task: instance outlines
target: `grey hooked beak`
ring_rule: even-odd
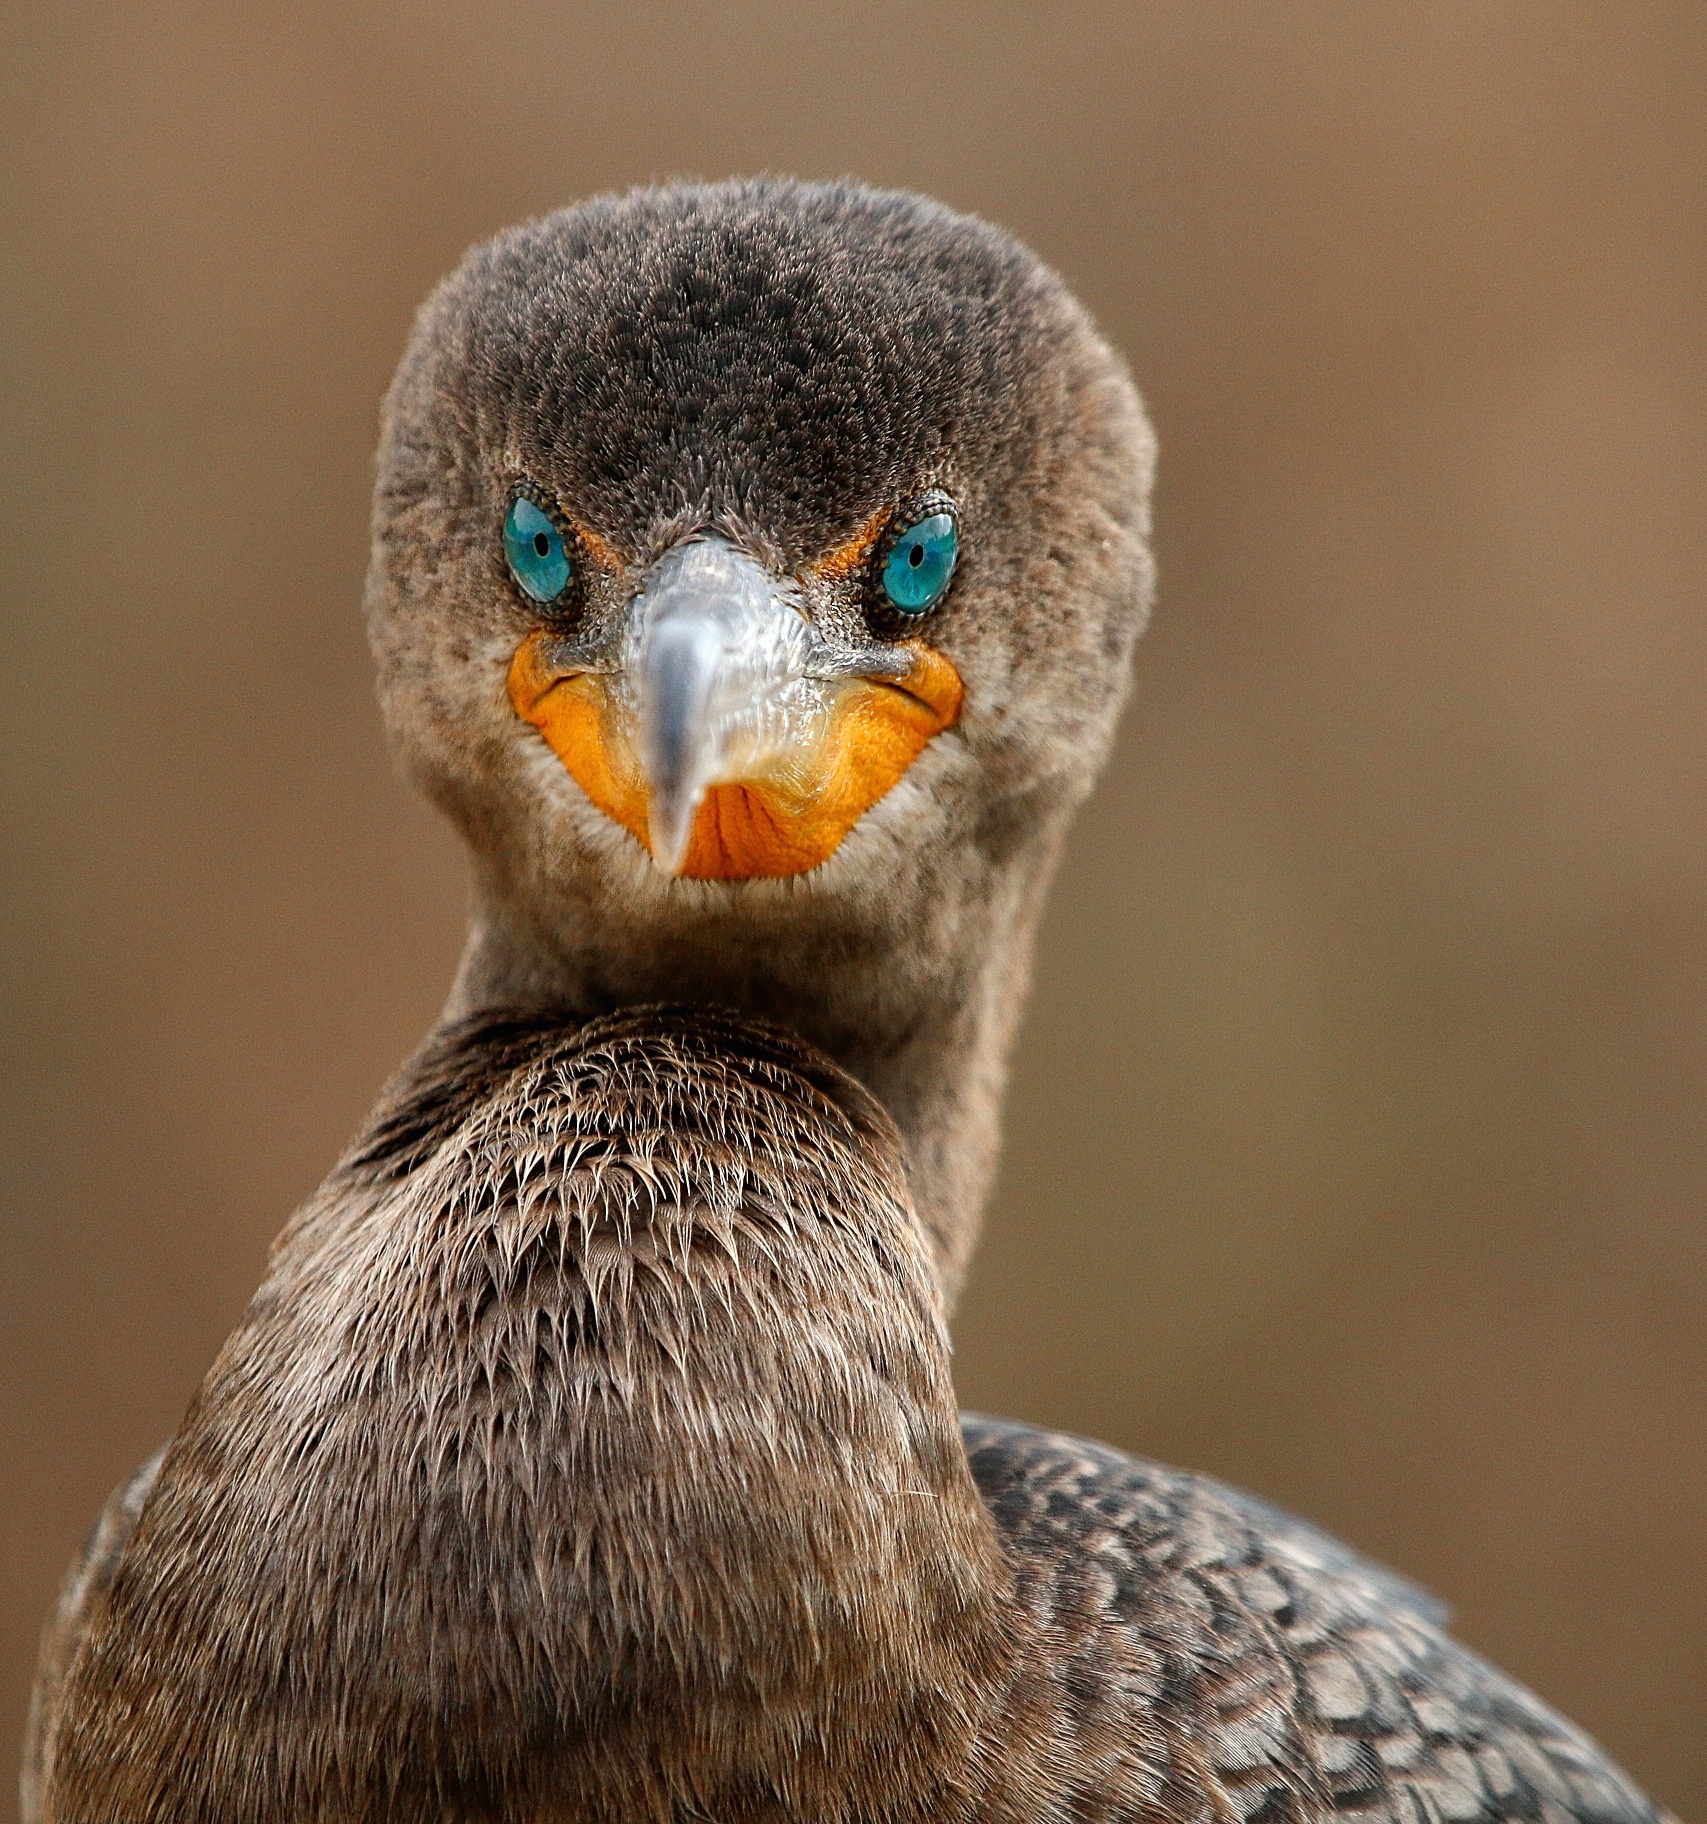
[[[780,738],[814,732],[808,724],[822,717],[816,694],[799,689],[811,666],[815,643],[809,622],[754,559],[713,537],[675,546],[656,564],[631,612],[625,637],[623,671],[632,689],[638,727],[638,750],[649,788],[649,842],[656,863],[665,873],[677,874],[685,857],[696,813],[708,787],[734,775]]]
[[[777,575],[718,536],[700,535],[670,549],[652,565],[616,627],[607,622],[584,644],[538,627],[513,653],[506,684],[516,714],[538,729],[592,804],[643,842],[661,872],[704,880],[775,878],[807,872],[829,858],[859,818],[890,790],[933,738],[957,721],[964,691],[951,661],[924,641],[846,640],[821,629],[807,613],[807,584]]]
[[[649,845],[658,868],[672,876],[682,870],[699,807],[709,787],[769,775],[805,788],[819,754],[834,698],[825,680],[895,673],[905,667],[888,649],[842,651],[831,648],[807,619],[793,585],[773,577],[756,560],[713,535],[674,547],[657,562],[631,608],[622,643],[623,693],[632,705],[638,753],[648,786]]]

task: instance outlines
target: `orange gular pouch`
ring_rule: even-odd
[[[732,764],[733,777],[718,778],[704,787],[678,873],[686,878],[726,880],[793,875],[812,869],[832,855],[859,817],[889,791],[934,736],[957,722],[964,692],[953,665],[933,649],[917,641],[904,644],[911,668],[897,682],[863,677],[836,678],[813,684],[812,714],[796,717],[789,736]],[[508,671],[508,696],[519,717],[536,727],[591,801],[651,851],[649,786],[640,760],[635,716],[617,673],[553,672],[545,658],[549,637],[537,631],[519,645]]]

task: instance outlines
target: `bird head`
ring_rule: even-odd
[[[469,837],[488,889],[547,929],[596,905],[609,917],[725,920],[801,904],[862,906],[892,923],[953,881],[961,893],[1086,791],[1106,749],[1148,597],[1149,431],[1125,371],[1054,274],[1004,232],[910,194],[770,180],[651,189],[596,201],[519,226],[471,252],[425,304],[385,407],[367,607],[387,720],[408,769]]]

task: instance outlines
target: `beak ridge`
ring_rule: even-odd
[[[638,752],[648,788],[648,843],[659,869],[673,875],[683,871],[700,805],[711,786],[737,779],[798,747],[822,718],[822,692],[807,681],[815,650],[812,628],[787,598],[786,588],[750,557],[714,536],[676,546],[657,562],[630,611],[623,672],[632,693]]]
[[[802,874],[829,858],[858,818],[891,788],[934,736],[958,720],[963,690],[949,660],[922,643],[842,645],[819,632],[799,604],[794,584],[718,537],[707,535],[676,545],[653,565],[606,648],[565,655],[536,632],[518,646],[507,678],[511,702],[521,718],[537,727],[593,803],[642,842],[660,871],[671,876],[729,880]]]
[[[685,858],[695,816],[720,755],[713,713],[723,642],[716,627],[690,614],[664,613],[643,634],[638,685],[641,760],[649,788],[648,819],[651,851],[659,867],[670,875],[678,873]]]

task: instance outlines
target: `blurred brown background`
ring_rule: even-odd
[[[0,1734],[20,1722],[36,1631],[62,1567],[106,1491],[167,1433],[259,1275],[265,1245],[432,1017],[457,953],[463,887],[453,842],[393,779],[377,732],[357,614],[375,407],[417,299],[469,242],[524,214],[655,174],[783,169],[919,186],[1013,226],[1066,273],[1130,357],[1160,425],[1162,598],[1116,763],[1078,828],[1054,904],[1013,1087],[1006,1171],[957,1338],[966,1402],[1077,1428],[1265,1490],[1432,1584],[1456,1606],[1461,1634],[1576,1716],[1682,1815],[1707,1817],[1707,843],[1707,12],[1698,1],[1178,0],[1118,6],[325,4],[56,6],[12,15],[6,64],[6,1032]]]

